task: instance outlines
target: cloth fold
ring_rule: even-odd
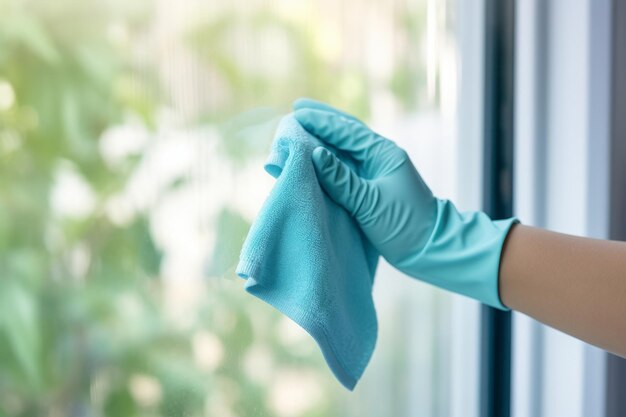
[[[252,226],[242,248],[237,274],[246,280],[245,290],[270,304],[306,330],[317,342],[331,370],[345,387],[352,390],[363,373],[372,355],[377,337],[377,323],[372,294],[372,288],[379,255],[347,212],[332,201],[323,191],[318,183],[311,157],[313,149],[323,143],[303,129],[291,114],[284,117],[279,124],[264,170],[278,179]],[[323,144],[353,168],[351,159]]]

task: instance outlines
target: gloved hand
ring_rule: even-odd
[[[404,151],[393,142],[375,133],[356,118],[317,101],[299,98],[293,105],[295,117],[305,129],[337,151],[347,154],[355,161],[356,170],[352,170],[332,153],[323,147],[316,148],[313,153],[313,161],[319,182],[327,194],[354,217],[367,237],[389,263],[409,275],[446,289],[469,296],[494,307],[506,309],[498,296],[498,275],[501,250],[508,231],[516,219],[493,221],[483,212],[459,213],[450,201],[435,198]]]

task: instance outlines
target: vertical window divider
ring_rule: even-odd
[[[495,219],[507,218],[513,216],[513,148],[514,92],[515,0],[485,0],[485,28],[484,107],[483,208],[488,215]],[[512,326],[511,313],[485,306],[481,307],[480,383],[479,416],[484,417],[509,417],[511,413],[511,352]]]
[[[610,138],[611,142],[610,183],[610,226],[609,239],[626,241],[626,191],[624,187],[626,180],[626,167],[623,162],[626,152],[626,120],[622,116],[626,110],[626,40],[626,3],[619,0],[612,0],[612,32],[611,105]],[[626,397],[624,393],[626,386],[626,360],[610,353],[607,355],[606,384],[606,417],[618,417],[626,414]]]

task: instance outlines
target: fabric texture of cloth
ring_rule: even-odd
[[[306,330],[317,342],[331,370],[345,387],[352,390],[363,373],[372,355],[377,337],[377,322],[372,295],[372,288],[379,255],[363,234],[352,217],[327,196],[319,185],[311,158],[314,148],[323,145],[354,169],[351,159],[324,144],[304,130],[291,114],[281,119],[265,168],[277,181],[252,226],[242,248],[237,274],[247,280],[245,286],[247,291],[276,308]]]

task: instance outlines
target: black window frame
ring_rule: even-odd
[[[626,165],[623,161],[626,157],[626,120],[623,116],[626,112],[626,2],[619,0],[612,0],[611,65],[611,90],[610,104],[611,108],[610,133],[610,202],[609,239],[626,241]],[[607,353],[606,366],[606,382],[605,413],[606,417],[620,417],[626,415],[626,363],[626,359]]]
[[[483,165],[483,207],[486,213],[495,220],[511,217],[513,212],[514,84],[515,28],[515,0],[485,0],[484,75],[484,132]],[[480,381],[479,416],[484,417],[509,417],[511,412],[511,394],[512,320],[510,312],[498,310],[487,306],[482,306],[481,316]]]

